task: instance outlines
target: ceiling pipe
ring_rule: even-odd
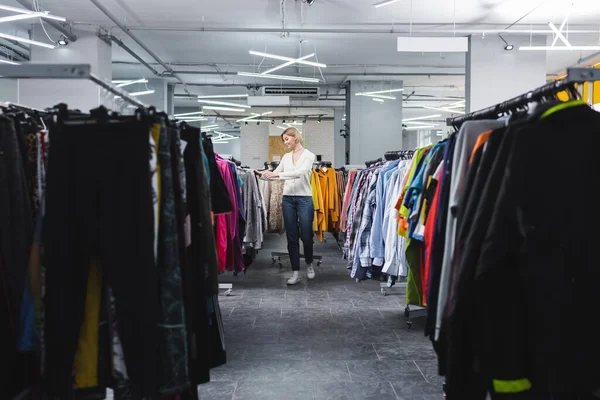
[[[183,85],[186,92],[188,91],[186,84],[176,72],[170,67],[155,53],[147,46],[134,34],[129,29],[119,22],[119,20],[112,14],[97,0],[89,0],[101,11],[110,19],[122,30],[130,37],[143,49],[159,63],[166,70]]]
[[[77,35],[72,32],[70,28],[70,22],[60,22],[53,20],[49,19],[45,19],[44,23],[49,25],[61,33],[71,42],[75,42],[77,39]],[[35,11],[33,5],[30,1],[26,0],[15,0],[20,4],[28,10]]]
[[[110,40],[115,43],[129,54],[136,59],[156,76],[161,78],[161,74],[157,71],[149,64],[130,48],[126,45],[119,39],[112,35],[104,35],[104,37]]]
[[[412,23],[412,32],[409,24],[394,24],[392,28],[369,29],[353,28],[285,28],[282,32],[282,28],[270,28],[208,27],[203,26],[197,27],[166,26],[160,27],[138,26],[129,26],[125,28],[134,31],[161,31],[184,32],[205,32],[228,33],[314,33],[337,34],[429,34],[497,34],[553,34],[553,30],[547,28],[534,30],[532,28],[526,29],[508,29],[503,28],[493,29],[433,29],[415,30],[414,26],[419,24]],[[600,30],[596,29],[569,29],[569,34],[599,34]],[[425,23],[421,26],[434,26],[437,24]],[[397,29],[404,26],[406,29]],[[469,26],[466,23],[461,25]],[[475,24],[480,26],[483,24]]]
[[[375,72],[371,73],[365,72],[355,73],[349,72],[351,73],[329,73],[323,74],[325,77],[330,76],[362,76],[366,77],[375,76],[463,76],[465,72],[395,72],[391,73]],[[174,71],[178,74],[203,75],[218,75],[222,74],[229,75],[237,75],[237,72],[233,71],[222,72],[204,71]],[[168,76],[167,74],[163,73],[162,76]]]

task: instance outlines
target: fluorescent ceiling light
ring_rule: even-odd
[[[434,125],[422,125],[424,126],[419,126],[409,127],[403,128],[406,130],[427,130],[428,128],[432,128],[436,126]]]
[[[361,93],[357,93],[356,96],[363,96],[382,99],[396,100],[396,97],[392,96],[381,95],[375,94]]]
[[[429,122],[413,121],[403,121],[401,122],[405,124],[418,125],[431,125],[432,123],[433,122]],[[434,125],[436,125],[435,123]]]
[[[303,82],[308,82],[317,83],[321,81],[316,78],[309,78],[292,76],[278,75],[264,75],[259,73],[239,72],[236,75],[243,76],[253,77],[266,78],[284,80],[298,81]]]
[[[243,108],[232,108],[216,106],[203,106],[203,109],[213,110],[224,111],[240,112],[244,112],[247,111]]]
[[[565,45],[566,46],[571,47],[571,45],[567,38],[563,35],[561,31],[551,22],[548,22],[548,25],[551,29],[556,35]]]
[[[373,4],[374,7],[377,8],[383,7],[400,1],[401,0],[384,0],[384,1],[377,3]]]
[[[436,118],[441,117],[441,114],[435,114],[437,115],[432,115],[417,117],[410,118],[404,119],[402,120],[403,124],[404,122],[421,120],[428,119]]]
[[[56,47],[53,45],[37,41],[24,38],[3,33],[0,33],[0,38],[2,38],[21,42],[39,46],[42,47],[53,49]]]
[[[201,96],[197,96],[198,99],[202,99],[223,98],[244,98],[250,96],[247,94],[233,94],[229,95],[215,95]]]
[[[48,14],[47,12],[31,12],[33,13],[28,13],[9,16],[0,18],[0,23],[15,21],[41,17]]]
[[[448,113],[465,114],[465,112],[463,111],[452,109],[441,108],[435,107],[426,106],[422,106],[420,107],[432,110],[447,112]]]
[[[372,98],[372,100],[377,102],[384,103],[385,100],[380,98]]]
[[[400,1],[401,0],[386,0],[381,2],[373,4],[374,7],[377,8],[383,7]]]
[[[155,90],[148,90],[144,91],[134,92],[129,93],[129,95],[134,96],[139,96],[149,94],[151,94],[155,92]]]
[[[209,128],[216,127],[220,126],[217,124],[212,124],[204,126],[204,128]]]
[[[282,56],[266,53],[254,51],[250,50],[249,53],[252,55],[261,56],[263,57],[276,59],[284,61],[293,61],[296,63],[313,66],[317,67],[326,68],[326,64],[315,62],[303,60],[296,59],[289,57]]]
[[[183,117],[185,118],[180,118],[181,120],[186,121],[205,121],[208,119],[205,117]]]
[[[600,46],[573,46],[569,47],[565,46],[520,46],[518,50],[531,51],[550,51],[554,50],[559,51],[600,51]]]
[[[214,140],[211,142],[214,144],[225,144],[229,143],[229,140],[224,141]]]
[[[0,63],[3,63],[13,65],[20,65],[22,64],[13,61],[2,59],[0,59]]]
[[[312,57],[316,54],[313,53],[306,56],[291,60],[285,63],[273,68],[266,71],[262,72],[263,75],[272,73],[273,72],[280,69],[287,67],[291,65]]]
[[[3,10],[15,12],[23,14],[33,14],[37,13],[37,12],[21,8],[18,8],[4,5],[0,5],[0,9],[4,9]],[[64,22],[66,21],[66,18],[52,15],[47,12],[43,12],[40,16],[40,17],[48,19],[51,19]]]
[[[273,111],[269,111],[261,114],[255,113],[250,113],[253,115],[237,120],[236,122],[250,121],[251,120],[258,117],[271,114],[273,113]]]
[[[230,106],[244,108],[251,108],[251,106],[237,103],[224,102],[211,100],[198,100],[199,103],[208,104],[213,104],[217,105]]]
[[[175,114],[174,117],[181,117],[194,115],[203,114],[203,111],[198,111],[196,112],[192,112],[179,114]]]
[[[121,82],[116,85],[118,87],[123,87],[138,83],[146,83],[149,81],[146,79],[137,79],[139,80],[135,80],[125,81]]]
[[[260,119],[251,119],[253,120],[248,120],[248,122],[272,122],[272,120]]]
[[[398,89],[394,89],[377,91],[365,92],[361,93],[364,95],[373,95],[378,94],[389,93],[400,92],[405,90],[404,88],[400,88]]]
[[[277,128],[285,130],[286,129],[288,129],[288,127],[278,126],[277,127]]]

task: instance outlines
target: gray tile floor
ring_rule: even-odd
[[[404,318],[404,290],[391,290],[385,298],[380,291],[379,282],[371,281],[356,283],[349,276],[343,259],[331,235],[327,235],[328,243],[315,243],[315,253],[323,256],[323,263],[317,270],[317,278],[307,283],[305,276],[303,283],[293,287],[287,287],[285,281],[291,270],[288,262],[284,260],[282,269],[271,262],[270,251],[286,251],[285,237],[269,235],[258,258],[250,267],[246,275],[233,276],[230,272],[221,276],[221,283],[234,283],[232,296],[220,296],[220,305],[224,319],[228,361],[226,365],[211,371],[211,383],[200,386],[200,400],[335,400],[427,400],[442,399],[442,380],[436,373],[436,359],[430,343],[423,335],[422,322],[416,319],[411,330],[407,329]]]

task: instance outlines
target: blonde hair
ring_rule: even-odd
[[[295,138],[297,143],[303,144],[303,140],[304,140],[302,135],[298,130],[297,128],[293,127],[289,127],[281,134],[281,138],[283,142],[283,139],[284,135],[291,136],[289,137]]]

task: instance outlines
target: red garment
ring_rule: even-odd
[[[441,189],[440,181],[438,181],[435,194],[429,209],[425,226],[424,236],[425,256],[425,261],[422,269],[422,284],[423,304],[427,304],[426,302],[428,290],[431,262],[431,251],[432,245],[438,206]]]

